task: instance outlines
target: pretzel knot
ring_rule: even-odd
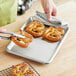
[[[23,48],[27,48],[28,47],[30,42],[32,42],[33,38],[32,35],[29,34],[21,30],[16,33],[18,33],[23,35],[24,36],[26,37],[24,38],[20,38],[15,36],[11,36],[11,40],[17,45]]]
[[[43,24],[38,21],[34,20],[32,23],[28,24],[25,30],[33,36],[36,37],[40,37],[43,33],[43,31],[45,27]]]
[[[24,63],[22,63],[17,65],[16,65],[12,67],[12,76],[27,76],[25,75],[30,76],[35,76],[35,73],[31,70],[28,69],[30,68],[28,64]]]
[[[54,42],[62,39],[62,35],[64,34],[64,30],[61,28],[52,27],[48,28],[44,31],[43,36],[43,38],[47,39]]]

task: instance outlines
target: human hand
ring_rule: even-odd
[[[1,29],[0,27],[0,33],[3,32],[7,31],[5,30],[7,29]],[[0,38],[0,40],[1,40],[1,39]]]
[[[0,27],[0,32],[5,32],[7,30],[5,29],[1,29]]]
[[[53,1],[51,0],[41,0],[42,2],[42,4],[45,14],[47,14],[48,21],[51,21],[51,16],[56,16],[57,12],[56,7]]]

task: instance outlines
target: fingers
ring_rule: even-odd
[[[56,9],[52,9],[52,11],[51,11],[45,14],[47,14],[48,21],[51,21],[52,17],[52,16],[56,16],[57,12]]]
[[[52,16],[56,16],[56,12],[52,12]]]
[[[56,13],[56,7],[53,1],[54,0],[41,0],[42,4],[45,14],[47,14],[48,21],[51,21],[52,17],[50,16],[56,16],[57,11]]]
[[[1,29],[0,27],[0,32],[5,32],[7,30],[5,29]],[[0,39],[1,41],[1,37]]]
[[[53,8],[52,12],[52,16],[56,16],[57,12],[56,8]]]
[[[57,12],[56,7],[54,4],[50,7],[52,8],[48,7],[49,8],[45,7],[44,10],[45,14],[47,14],[48,21],[51,21],[52,17],[52,16],[56,16]]]
[[[52,12],[52,16],[56,16],[56,12]]]
[[[51,13],[50,12],[48,13],[47,14],[48,21],[51,21]]]
[[[7,30],[5,29],[1,29],[0,27],[0,32],[5,32]]]
[[[47,14],[48,21],[51,21],[52,11],[53,10],[49,8],[44,10],[45,12],[45,14]]]
[[[44,13],[47,15],[48,21],[51,21],[51,12],[49,12],[46,10],[44,10]]]

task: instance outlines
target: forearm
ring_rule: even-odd
[[[53,2],[53,0],[41,0],[42,6],[45,7],[45,5],[51,5]]]
[[[41,0],[42,3],[50,2],[50,3],[54,1],[52,0]]]
[[[43,6],[44,11],[48,8],[50,7],[51,9],[52,7],[51,8],[52,4],[54,3],[53,0],[41,0],[42,8]]]

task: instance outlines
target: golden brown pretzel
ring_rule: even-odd
[[[21,64],[16,65],[12,67],[12,76],[35,76],[35,74],[31,69],[30,71],[30,66],[29,65],[25,63],[21,63]]]
[[[61,34],[62,36],[64,33],[64,29],[62,28],[56,28]]]
[[[39,37],[43,34],[43,30],[45,27],[43,24],[37,21],[33,21],[33,22],[27,25],[26,30],[27,32],[31,34],[31,35],[35,37]]]
[[[24,63],[20,64],[19,64],[12,67],[12,76],[26,76],[24,75],[29,68],[29,65]]]
[[[35,73],[31,70],[27,70],[25,74],[25,76],[35,76]]]
[[[29,45],[30,42],[32,42],[33,37],[29,34],[21,30],[18,33],[19,33],[25,36],[25,38],[18,38],[19,37],[11,36],[11,40],[17,45],[23,48],[27,48]],[[21,43],[20,41],[22,41]],[[22,42],[23,42],[23,43]]]
[[[43,38],[47,39],[54,42],[62,39],[62,35],[64,34],[64,30],[61,28],[52,27],[48,28],[44,31],[43,36]]]
[[[40,37],[43,33],[43,31],[39,29],[35,28],[29,28],[31,29],[28,28],[25,30],[33,36],[36,37]]]

